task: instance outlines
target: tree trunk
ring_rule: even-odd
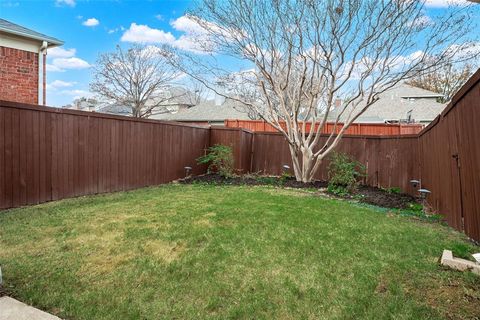
[[[315,158],[313,152],[310,148],[303,147],[299,148],[290,145],[289,147],[292,159],[293,168],[295,176],[297,181],[307,183],[313,181],[316,169],[319,167],[315,165]]]

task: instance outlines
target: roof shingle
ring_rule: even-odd
[[[53,45],[63,45],[64,42],[60,40],[35,31],[3,19],[0,18],[0,32],[3,32],[20,36],[31,39],[42,41],[46,41]]]

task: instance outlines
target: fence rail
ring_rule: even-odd
[[[206,167],[197,165],[196,160],[210,145],[224,144],[233,146],[236,168],[241,172],[262,172],[270,174],[280,174],[284,164],[291,164],[287,141],[279,132],[254,132],[241,128],[201,127],[151,120],[143,120],[86,112],[51,108],[0,101],[0,209],[33,204],[59,199],[97,193],[125,190],[164,183],[184,176],[184,166],[191,166],[194,174],[206,173]],[[420,133],[415,135],[381,136],[349,135],[343,138],[336,150],[347,153],[367,166],[367,175],[365,181],[368,185],[386,187],[399,187],[404,191],[414,195],[417,191],[408,183],[412,179],[420,179],[423,187],[433,191],[427,200],[433,209],[443,215],[451,226],[462,231],[475,240],[480,240],[480,125],[480,69],[458,93],[440,116]],[[326,179],[328,161],[324,161],[317,175],[317,179]]]

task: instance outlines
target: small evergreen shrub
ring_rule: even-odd
[[[330,158],[330,163],[328,167],[329,183],[328,191],[337,195],[345,195],[345,193],[353,193],[356,189],[361,178],[365,177],[365,166],[359,162],[342,153],[334,152]]]
[[[234,161],[232,147],[218,144],[209,148],[208,153],[203,156],[198,158],[197,161],[200,164],[208,164],[208,173],[215,172],[224,177],[234,177]]]

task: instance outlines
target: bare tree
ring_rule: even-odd
[[[173,81],[179,76],[180,72],[167,63],[166,54],[162,49],[151,46],[141,46],[137,45],[125,51],[118,45],[115,52],[107,53],[100,55],[95,68],[94,79],[90,86],[92,91],[95,92],[109,103],[130,107],[132,112],[133,117],[146,118],[154,114],[169,112],[168,107],[172,105],[171,101],[176,97],[166,94]]]
[[[202,28],[204,42],[201,46],[209,56],[198,56],[177,50],[170,56],[171,63],[219,94],[242,103],[282,133],[288,143],[297,180],[307,182],[311,181],[325,158],[338,144],[349,125],[379,99],[379,94],[418,74],[437,69],[459,57],[459,52],[464,52],[472,43],[465,30],[469,30],[471,7],[451,7],[441,16],[425,17],[425,1],[409,0],[330,0],[326,1],[306,0],[226,0],[222,1],[204,0],[190,14],[190,18]],[[251,70],[234,74],[235,82],[231,81],[232,73],[215,61],[223,55],[249,62]],[[332,133],[322,139],[320,134],[327,121],[344,124],[337,134]],[[348,97],[340,109],[334,110],[334,99],[340,95]],[[307,127],[306,120],[319,125]],[[219,90],[219,84],[223,84],[228,90]]]
[[[187,87],[188,87],[188,93],[186,93],[186,95],[185,100],[191,105],[197,105],[206,100],[207,90],[207,88],[200,82],[193,79],[192,79]]]
[[[438,98],[438,102],[445,103],[451,100],[452,98],[465,83],[473,74],[475,70],[470,62],[465,64],[457,65],[447,64],[440,68],[427,73],[419,74],[406,82],[410,85],[431,91],[442,94],[442,98]]]

